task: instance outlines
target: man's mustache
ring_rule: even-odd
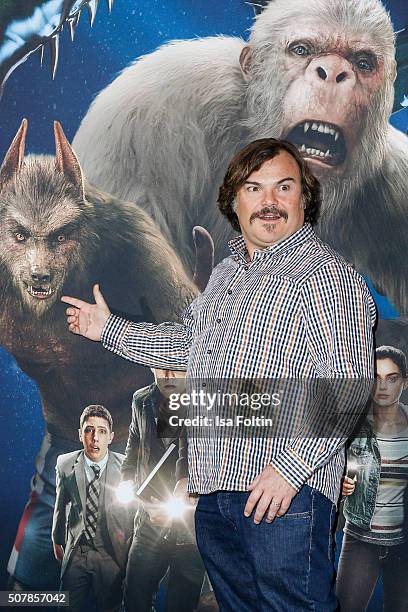
[[[286,211],[278,208],[279,207],[273,206],[271,207],[265,207],[263,208],[259,211],[253,213],[250,217],[249,222],[252,223],[255,219],[267,214],[272,214],[276,216],[278,216],[282,218],[286,221],[288,220],[288,215]]]

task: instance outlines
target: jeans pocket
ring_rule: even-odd
[[[310,519],[312,515],[312,511],[296,512],[290,512],[290,508],[283,516],[284,517],[278,517],[274,520],[278,520],[285,519],[287,520],[300,518],[309,519]]]

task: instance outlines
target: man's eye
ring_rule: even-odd
[[[24,242],[26,240],[26,236],[23,234],[18,232],[14,234],[16,241],[20,242]]]
[[[257,186],[251,185],[252,186],[248,186],[247,190],[250,192],[254,192],[258,191],[259,188]]]
[[[291,186],[284,184],[286,185],[281,185],[280,187],[281,191],[289,191],[290,187]]]
[[[310,51],[309,50],[306,46],[302,45],[296,45],[290,49],[292,53],[293,53],[299,56],[305,56],[310,55]]]

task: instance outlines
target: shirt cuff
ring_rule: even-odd
[[[101,333],[101,342],[103,347],[119,355],[123,354],[122,342],[130,323],[129,321],[111,313]]]
[[[304,462],[300,456],[291,448],[287,448],[271,461],[270,464],[290,485],[298,491],[313,473],[314,470]]]

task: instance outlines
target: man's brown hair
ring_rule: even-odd
[[[105,419],[109,425],[110,433],[113,429],[113,422],[112,417],[110,413],[104,406],[100,405],[88,405],[83,411],[80,417],[80,429],[82,429],[83,425],[89,417],[99,417]]]
[[[302,197],[305,208],[305,221],[315,225],[317,221],[321,204],[320,193],[320,184],[318,180],[310,171],[296,147],[288,141],[271,138],[255,140],[246,146],[234,156],[229,165],[222,184],[219,190],[218,202],[219,210],[228,219],[235,230],[240,231],[240,225],[233,207],[234,199],[238,191],[253,172],[259,170],[263,163],[275,157],[284,150],[296,160],[300,170],[301,176]]]

